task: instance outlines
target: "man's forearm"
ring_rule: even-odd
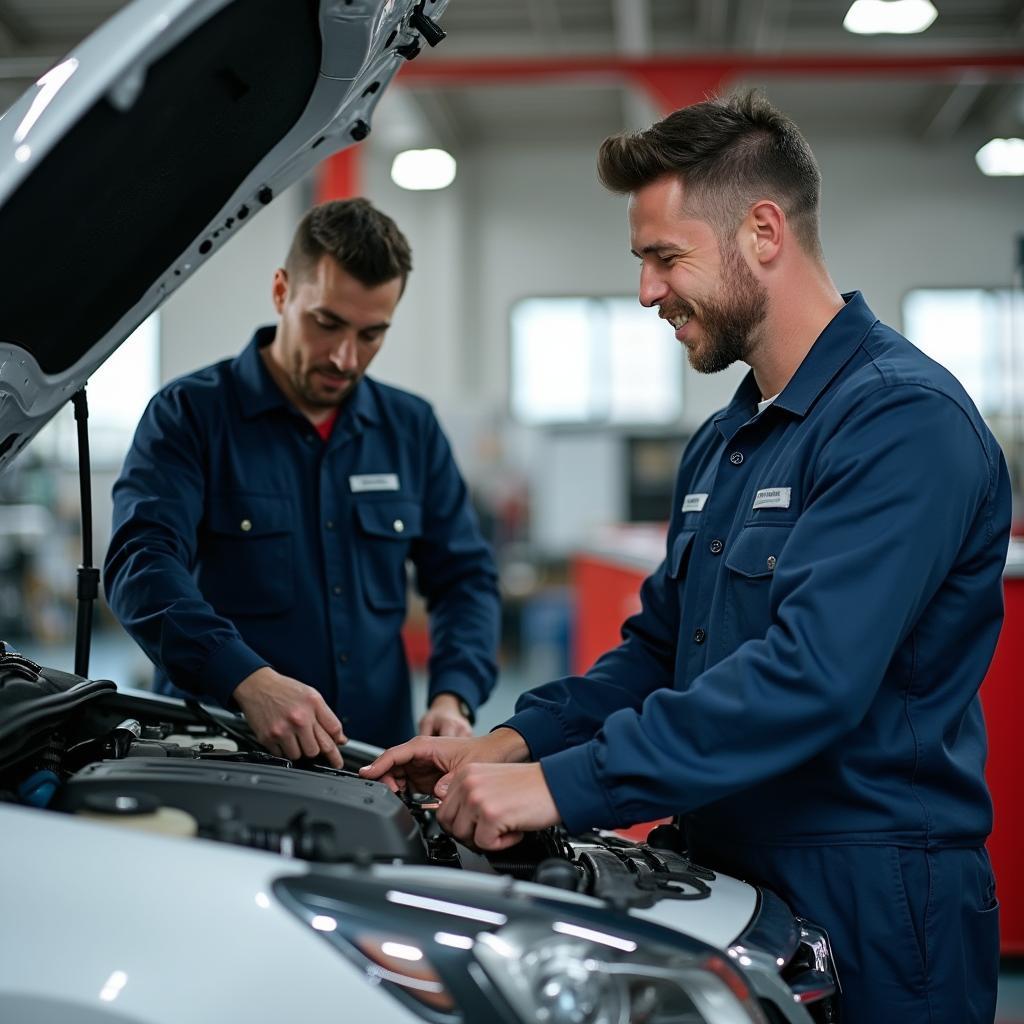
[[[497,728],[489,734],[478,741],[481,745],[486,747],[487,757],[479,760],[508,763],[525,762],[532,760],[532,756],[529,747],[521,734],[514,729],[502,726]]]

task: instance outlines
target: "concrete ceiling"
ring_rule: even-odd
[[[436,51],[426,51],[400,80],[410,102],[382,104],[382,115],[418,118],[420,137],[451,146],[503,140],[519,144],[596,139],[612,131],[645,123],[658,112],[650,97],[620,77],[559,75],[540,81],[513,75],[491,81],[480,73],[438,82],[415,76],[460,60],[500,66],[516,59],[571,62],[582,57],[622,61],[679,59],[680,65],[715,55],[778,61],[772,73],[740,75],[744,80],[766,84],[770,95],[803,126],[882,134],[903,132],[925,140],[945,141],[961,134],[1024,133],[1024,79],[1020,70],[938,67],[928,74],[858,71],[841,74],[787,76],[785,62],[813,54],[845,58],[917,58],[929,55],[1024,55],[1024,0],[935,0],[940,16],[924,34],[907,37],[857,37],[844,31],[841,24],[850,0],[452,0],[442,22],[449,36]],[[91,30],[125,4],[123,0],[0,0],[0,111]]]

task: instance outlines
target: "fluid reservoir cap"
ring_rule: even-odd
[[[157,799],[149,794],[144,793],[116,792],[91,793],[83,800],[83,807],[91,811],[106,814],[128,816],[146,814],[151,814],[158,810],[160,805]]]

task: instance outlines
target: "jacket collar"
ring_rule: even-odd
[[[842,294],[845,304],[822,331],[788,383],[772,405],[787,411],[797,417],[802,418],[836,375],[860,346],[870,330],[878,321],[859,291]],[[761,396],[751,370],[744,378],[730,403],[715,419],[715,424],[724,436],[731,437],[737,428],[751,418]]]

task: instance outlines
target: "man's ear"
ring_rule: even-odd
[[[747,242],[749,255],[755,261],[763,265],[771,263],[779,255],[787,230],[786,215],[778,204],[770,200],[760,200],[752,206],[745,220],[741,231]]]
[[[272,301],[275,309],[278,314],[282,314],[285,303],[288,297],[289,282],[287,271],[283,268],[279,268],[275,270],[272,285]]]

